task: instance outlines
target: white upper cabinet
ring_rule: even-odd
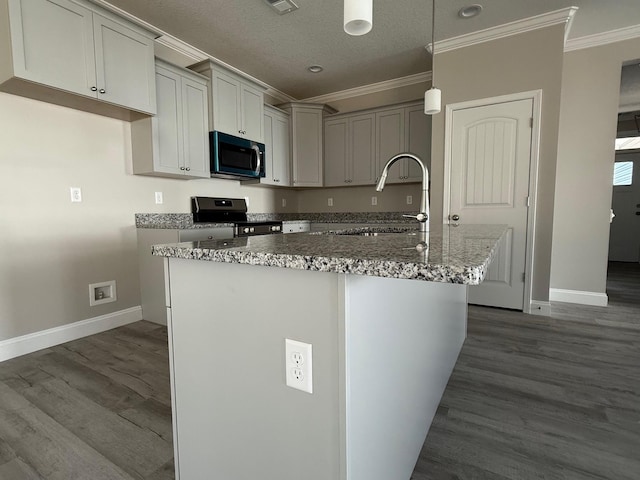
[[[325,105],[320,104],[302,103],[295,102],[279,106],[290,115],[290,122],[292,177],[292,186],[305,187],[323,187],[323,131],[324,115],[328,113],[336,113],[333,109]]]
[[[264,143],[264,91],[262,87],[219,66],[210,61],[206,60],[190,67],[191,69],[208,77],[211,83],[210,92],[211,101],[210,116],[211,129],[237,136]]]
[[[409,103],[404,104],[330,116],[325,119],[324,146],[324,174],[325,186],[374,185],[377,181],[383,167],[389,159],[400,153],[409,152],[417,155],[429,165],[430,157],[431,119],[424,114],[422,103]],[[392,166],[389,172],[387,183],[404,183],[421,181],[422,175],[419,167],[409,160],[401,159]]]
[[[28,82],[55,88],[60,91],[97,99],[130,110],[151,114],[156,113],[155,94],[153,35],[148,32],[89,3],[78,0],[0,0],[0,21],[8,22],[9,30],[0,32],[0,63],[0,82],[4,91],[80,108],[84,108],[72,98],[39,88]],[[99,109],[87,107],[100,113]]]
[[[147,117],[134,121],[131,125],[133,168],[133,173],[178,178],[210,178],[208,134],[208,83],[206,79],[192,72],[158,60],[156,68],[157,104],[157,116]]]
[[[371,113],[333,119],[326,119],[325,124],[324,161],[325,186],[366,185],[374,183],[375,175],[375,155],[376,145],[375,114]]]
[[[96,59],[96,85],[98,89],[98,99],[112,103],[124,106],[134,110],[152,114],[156,112],[156,98],[154,74],[153,40],[113,20],[94,14],[93,18]]]
[[[431,143],[431,116],[425,115],[422,104],[414,105],[383,110],[376,113],[377,135],[377,159],[376,176],[378,176],[386,162],[395,155],[405,152],[413,153],[418,156],[429,166],[431,153],[430,149]],[[402,159],[393,165],[389,171],[387,183],[398,183],[419,182],[422,178],[420,167],[413,161]]]
[[[290,177],[290,153],[289,116],[283,112],[275,108],[265,105],[264,118],[265,147],[266,165],[266,176],[260,180],[260,183],[277,186],[291,186]]]

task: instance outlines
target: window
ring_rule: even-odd
[[[632,185],[633,170],[633,166],[634,162],[630,161],[624,162],[617,162],[614,164],[614,168],[613,185],[615,186]]]
[[[640,137],[627,137],[625,138],[617,138],[615,141],[615,150],[618,151],[623,150],[627,150],[640,149]]]

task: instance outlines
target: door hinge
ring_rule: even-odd
[[[530,119],[530,128],[533,128],[534,124],[534,119],[532,116]]]
[[[527,196],[525,199],[526,207],[530,207],[530,196]]]
[[[522,275],[522,282],[526,282],[526,272],[523,272]]]

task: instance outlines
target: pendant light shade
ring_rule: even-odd
[[[435,70],[434,66],[435,62],[435,0],[432,0],[432,14],[431,43],[432,65],[432,85],[430,89],[425,92],[424,99],[424,113],[427,115],[432,115],[440,113],[441,109],[441,90],[435,87]]]
[[[348,34],[354,36],[359,36],[368,33],[372,28],[373,0],[344,0],[344,31]]]
[[[425,92],[424,101],[424,113],[428,115],[433,115],[439,113],[441,110],[441,90],[437,88],[433,87]]]

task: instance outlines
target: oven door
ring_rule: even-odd
[[[264,160],[264,156],[265,148],[263,144],[246,139],[230,135],[220,132],[215,131],[210,133],[211,150],[211,174],[221,174],[234,175],[253,178],[265,177]]]

